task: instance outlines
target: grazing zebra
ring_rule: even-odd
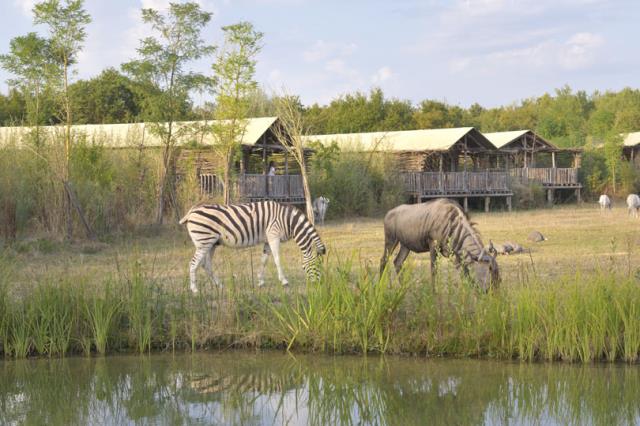
[[[315,199],[314,198],[312,205],[316,221],[324,225],[325,216],[329,205],[330,201],[327,197],[321,196]]]
[[[325,253],[326,249],[314,227],[301,211],[293,207],[279,204],[273,201],[261,201],[251,203],[232,205],[206,204],[193,206],[180,221],[180,225],[186,223],[189,234],[197,250],[190,263],[190,287],[193,292],[197,292],[196,279],[197,268],[202,264],[209,277],[216,285],[220,286],[219,280],[213,272],[211,260],[216,248],[221,245],[233,248],[248,247],[264,243],[261,267],[258,273],[258,286],[264,285],[264,274],[266,262],[272,252],[281,285],[288,285],[288,281],[284,275],[280,260],[279,252],[280,242],[293,238],[303,253],[303,267],[308,279],[316,280],[320,277],[316,262],[317,256]]]
[[[611,210],[612,208],[612,203],[610,198],[606,194],[602,194],[599,198],[599,203],[601,211],[605,211],[605,209]]]
[[[629,194],[626,200],[628,208],[628,214],[630,215],[632,214],[636,219],[638,216],[638,211],[640,208],[640,198],[638,195],[634,194]]]
[[[393,263],[398,273],[410,252],[421,253],[430,251],[432,282],[435,276],[436,258],[438,254],[453,258],[455,265],[463,271],[464,275],[470,276],[485,292],[491,287],[497,287],[500,280],[499,268],[494,256],[489,254],[492,249],[486,250],[483,246],[480,235],[468,218],[466,214],[456,202],[446,199],[437,199],[430,202],[410,205],[401,205],[389,211],[384,219],[385,247],[380,263],[380,274],[382,275],[388,258],[400,244],[400,249]]]

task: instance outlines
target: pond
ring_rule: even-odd
[[[474,360],[407,358],[302,356],[277,353],[226,352],[171,355],[131,356],[0,361],[0,424],[68,425],[183,424],[301,425],[362,424],[414,425],[433,424],[461,425],[490,424],[640,424],[640,367],[620,364],[569,365],[565,364],[536,364]]]

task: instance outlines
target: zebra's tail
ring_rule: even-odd
[[[187,222],[191,213],[192,213],[193,207],[185,214],[185,216],[180,219],[179,224],[181,224],[181,225]]]

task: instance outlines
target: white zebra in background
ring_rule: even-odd
[[[638,216],[638,211],[640,208],[640,198],[638,195],[634,194],[629,194],[626,200],[628,208],[628,214],[630,215],[632,214],[636,219]]]
[[[605,211],[606,209],[611,210],[612,208],[612,203],[610,198],[606,194],[602,194],[599,198],[599,203],[601,211]]]
[[[211,261],[216,248],[221,245],[234,248],[250,247],[264,242],[261,267],[258,273],[258,286],[264,285],[264,272],[269,253],[272,253],[281,285],[288,285],[288,281],[284,275],[280,260],[279,252],[280,242],[293,238],[303,253],[303,267],[308,279],[316,280],[320,277],[316,262],[317,256],[325,253],[326,249],[314,227],[301,211],[293,207],[279,204],[273,201],[262,201],[251,203],[232,205],[206,204],[193,206],[180,221],[180,225],[186,223],[189,234],[197,250],[190,263],[190,287],[193,292],[197,292],[196,275],[197,268],[202,264],[211,281],[220,286],[219,278],[213,273]]]
[[[315,218],[318,223],[324,224],[325,217],[330,201],[327,197],[321,196],[313,200],[312,206]]]

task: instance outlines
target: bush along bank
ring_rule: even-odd
[[[524,272],[518,283],[504,283],[499,290],[482,295],[471,285],[452,278],[456,271],[442,272],[434,288],[429,281],[420,278],[408,268],[399,278],[386,272],[380,279],[366,267],[354,266],[352,261],[334,261],[325,265],[322,281],[285,289],[274,283],[271,288],[257,289],[248,278],[229,279],[223,290],[205,286],[200,294],[194,295],[187,291],[187,282],[179,283],[179,289],[170,291],[161,278],[149,276],[137,262],[100,282],[72,282],[61,278],[17,288],[11,283],[9,267],[5,266],[0,283],[0,351],[5,357],[62,356],[69,354],[102,355],[110,353],[240,348],[263,349],[277,348],[303,352],[413,354],[430,356],[485,357],[508,359],[584,362],[601,361],[637,361],[640,350],[640,294],[636,278],[604,272],[588,276],[575,275],[551,282],[532,279]]]

